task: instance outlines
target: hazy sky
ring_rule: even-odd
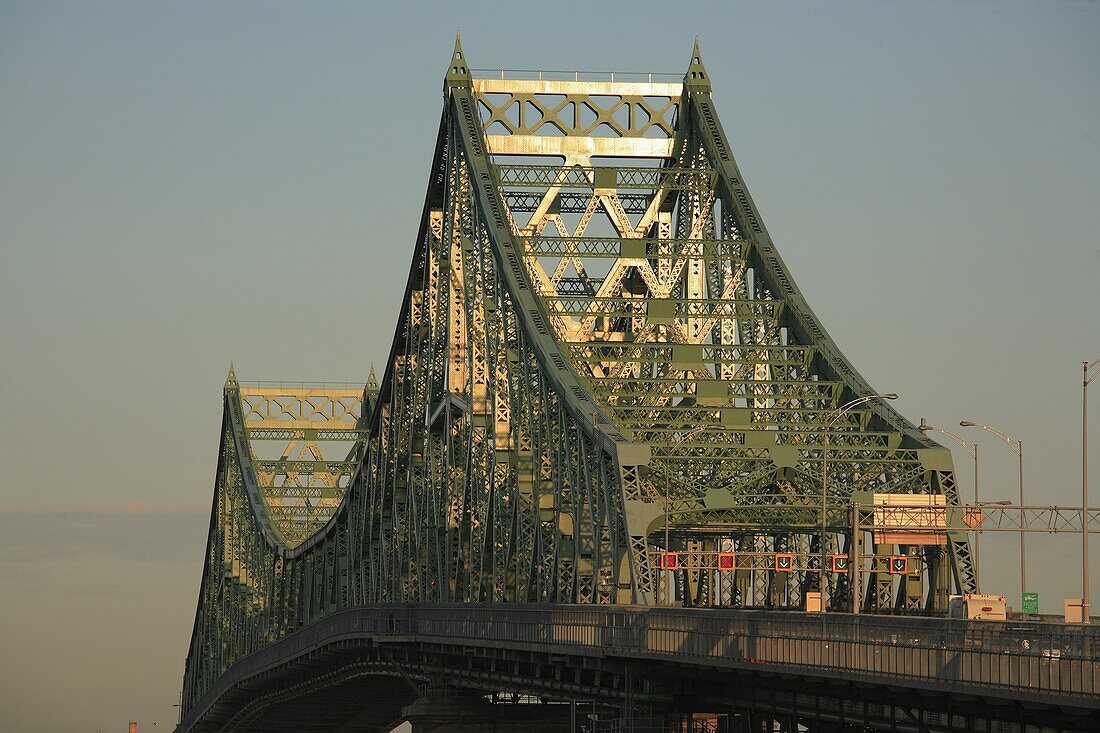
[[[950,426],[962,419],[991,423],[1023,439],[1029,499],[1042,504],[1080,503],[1080,361],[1100,358],[1100,241],[1094,224],[1100,200],[1100,3],[695,2],[473,3],[214,3],[0,2],[0,444],[7,466],[0,478],[0,731],[122,731],[132,718],[146,731],[171,728],[195,606],[215,464],[223,380],[231,358],[241,380],[365,380],[371,362],[385,359],[417,229],[441,105],[441,84],[457,28],[474,67],[683,72],[698,33],[721,118],[755,200],[796,281],[841,348],[876,389],[900,393],[897,407],[910,418]],[[1029,543],[1031,584],[1049,613],[1080,589],[1078,540],[1040,537]],[[984,589],[1018,597],[1016,539],[987,536],[982,545]],[[1017,491],[1014,453],[977,432],[982,447],[983,499],[1013,498]],[[1100,504],[1100,411],[1096,408],[1092,458]],[[969,457],[955,453],[966,497],[972,497]]]

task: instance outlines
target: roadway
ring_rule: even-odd
[[[179,733],[223,730],[292,731],[384,730],[431,682],[470,690],[518,692],[558,700],[598,700],[624,709],[712,711],[764,710],[774,717],[816,722],[821,731],[850,722],[888,729],[923,731],[963,726],[972,729],[985,720],[1083,730],[1100,730],[1100,665],[1090,650],[1100,648],[1100,628],[1046,622],[971,622],[953,619],[680,608],[461,604],[363,606],[333,613],[260,650],[230,668],[184,718]]]

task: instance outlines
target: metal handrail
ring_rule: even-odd
[[[570,81],[602,81],[632,83],[680,83],[684,77],[683,73],[661,72],[584,71],[576,70],[503,69],[478,68],[470,70],[473,78],[511,80]]]
[[[247,388],[284,388],[307,389],[353,389],[361,392],[365,387],[366,382],[329,381],[313,382],[278,380],[254,380],[238,382],[241,389],[247,391]]]
[[[1038,621],[972,621],[957,619],[870,616],[839,613],[829,614],[824,622],[818,615],[795,612],[538,604],[398,604],[355,607],[330,614],[231,665],[184,717],[186,730],[221,696],[243,680],[289,662],[330,642],[343,644],[357,636],[377,643],[421,641],[485,648],[512,648],[516,643],[554,653],[583,655],[589,651],[635,658],[676,659],[678,663],[807,674],[867,681],[905,681],[914,688],[981,691],[982,695],[1100,707],[1100,660],[1090,650],[1100,648],[1100,627]]]

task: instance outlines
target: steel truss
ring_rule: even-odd
[[[944,495],[948,507],[959,504],[950,453],[885,404],[872,402],[837,419],[837,407],[874,392],[837,349],[799,292],[770,239],[737,168],[711,98],[709,77],[696,48],[683,82],[589,81],[474,76],[457,43],[445,81],[445,101],[412,265],[384,377],[365,392],[241,388],[230,374],[206,564],[185,681],[184,707],[191,705],[235,660],[334,609],[362,603],[545,602],[804,607],[806,590],[816,588],[819,565],[803,561],[786,573],[755,561],[724,577],[700,563],[675,571],[674,584],[661,583],[653,558],[662,552],[816,555],[822,532],[799,516],[821,506],[826,432],[828,436],[828,553],[849,551],[848,499],[854,492]],[[941,545],[867,548],[874,556],[909,555],[912,571],[901,582],[882,572],[870,583],[864,609],[919,610],[943,607],[949,592],[975,588],[965,531]],[[827,605],[846,609],[850,591],[843,577],[829,575]],[[344,441],[348,452],[337,462],[320,454],[325,441]],[[266,458],[255,450],[261,440],[284,441],[282,450]]]

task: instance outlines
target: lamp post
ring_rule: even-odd
[[[1082,623],[1086,624],[1090,623],[1089,570],[1088,529],[1088,486],[1087,457],[1088,441],[1087,435],[1088,417],[1087,406],[1088,386],[1100,373],[1100,358],[1090,363],[1083,361],[1082,420]]]
[[[665,476],[664,529],[665,540],[664,551],[664,556],[662,564],[661,578],[665,596],[663,600],[668,605],[673,605],[673,598],[675,587],[673,580],[669,578],[669,565],[668,561],[670,549],[670,529],[669,525],[670,517],[670,477],[668,472]]]
[[[826,542],[827,524],[828,475],[829,429],[850,410],[859,405],[877,399],[897,399],[898,395],[893,393],[870,395],[856,398],[826,414],[822,430],[824,436],[822,470],[822,501],[819,580],[819,590],[821,598],[821,612],[826,613],[826,566],[827,546]],[[852,569],[852,573],[859,573],[860,558],[856,557],[856,567]]]
[[[1019,463],[1019,503],[1021,508],[1020,553],[1021,603],[1023,594],[1026,593],[1026,550],[1024,526],[1024,512],[1024,481],[1022,447],[1022,440],[1015,439],[995,427],[970,421],[961,421],[959,426],[980,428],[998,437],[1017,454]]]
[[[930,425],[922,417],[919,429],[922,433],[934,431],[944,434],[956,442],[966,453],[972,457],[974,465],[974,504],[979,505],[979,457],[978,444],[967,441],[956,434],[946,429]],[[980,593],[980,532],[975,531],[974,573],[976,590]]]

